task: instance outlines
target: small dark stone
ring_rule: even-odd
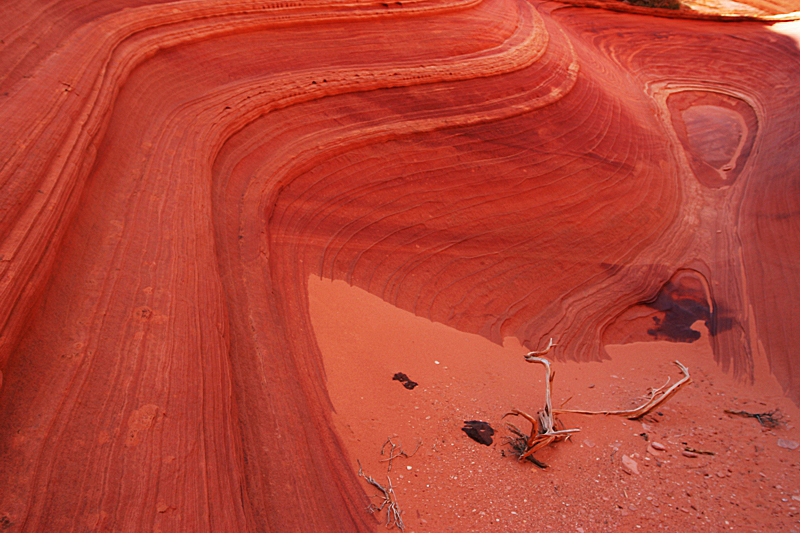
[[[419,384],[413,381],[404,373],[399,372],[394,374],[393,379],[402,382],[405,388],[411,390]]]
[[[487,422],[474,420],[465,421],[462,430],[471,438],[477,442],[486,445],[491,445],[493,441],[491,437],[494,433],[494,430]]]

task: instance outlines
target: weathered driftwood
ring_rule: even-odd
[[[669,388],[665,390],[669,381],[664,385],[656,389],[651,389],[648,400],[642,405],[634,409],[622,410],[604,410],[598,411],[574,409],[556,409],[554,413],[590,414],[591,415],[598,414],[623,416],[629,419],[637,419],[647,414],[678,392],[682,387],[691,382],[691,379],[688,368],[678,361],[673,361],[681,370],[684,375],[684,377]]]
[[[520,460],[528,459],[543,467],[544,465],[532,456],[534,452],[554,442],[568,438],[571,434],[580,431],[579,429],[556,429],[554,415],[563,413],[584,414],[594,415],[598,414],[623,416],[629,419],[637,419],[647,414],[671,397],[684,386],[692,381],[687,367],[678,361],[674,361],[684,374],[683,378],[668,388],[669,379],[662,387],[650,390],[648,399],[644,404],[634,409],[620,410],[605,410],[599,411],[575,409],[553,409],[551,402],[551,388],[554,374],[551,370],[550,361],[540,356],[548,353],[556,345],[551,338],[548,344],[543,350],[532,351],[525,355],[525,361],[542,364],[546,370],[545,407],[538,412],[536,417],[519,410],[514,409],[502,416],[521,416],[532,424],[531,435],[527,436],[511,424],[508,425],[510,430],[517,435],[518,439],[509,439]]]
[[[376,488],[381,492],[383,499],[380,505],[370,504],[367,510],[371,513],[381,512],[385,507],[387,510],[385,527],[390,528],[396,525],[401,531],[405,529],[402,519],[402,511],[400,510],[391,480],[387,474],[387,487],[383,486],[372,477],[364,474],[359,460],[358,465],[359,465],[358,476],[362,477],[371,485]]]
[[[507,413],[503,417],[511,415],[521,416],[529,421],[532,425],[531,434],[526,443],[526,450],[518,456],[520,460],[526,459],[537,450],[559,440],[566,439],[573,433],[580,431],[579,429],[569,429],[559,430],[555,429],[555,423],[551,401],[551,384],[554,376],[551,372],[550,363],[547,359],[537,356],[548,352],[554,345],[551,339],[547,348],[540,352],[531,352],[525,356],[526,361],[538,363],[544,365],[546,370],[546,378],[545,405],[543,409],[538,412],[536,418],[520,410],[514,409]]]
[[[387,473],[391,471],[393,460],[398,457],[402,457],[409,458],[416,454],[422,444],[422,440],[418,440],[415,450],[410,454],[403,451],[402,446],[394,443],[392,440],[393,437],[388,437],[386,441],[381,448],[380,454],[384,455],[387,445],[390,445],[389,453],[389,457],[385,459],[381,459],[380,462],[388,462]]]

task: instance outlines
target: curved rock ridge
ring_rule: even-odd
[[[333,428],[323,366],[308,313],[308,275],[347,280],[406,310],[497,342],[513,335],[531,349],[553,336],[566,356],[581,361],[605,358],[604,344],[650,339],[695,340],[694,321],[705,321],[720,365],[749,380],[768,367],[795,401],[800,400],[800,375],[793,349],[800,341],[787,313],[799,295],[798,152],[799,23],[674,19],[523,0],[218,2],[28,1],[0,24],[0,119],[6,136],[0,147],[0,412],[4,413],[0,442],[0,519],[14,531],[142,530],[179,531],[371,531],[376,523],[364,510],[369,502]]]
[[[677,8],[651,7],[661,2],[651,1],[583,0],[567,0],[563,2],[574,6],[595,8],[621,12],[643,14],[660,17],[705,20],[741,20],[782,21],[796,20],[800,14],[799,6],[795,0],[748,0],[744,2],[739,2],[735,0],[684,0],[678,3]]]

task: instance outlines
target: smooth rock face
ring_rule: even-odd
[[[763,360],[793,399],[800,400],[799,331],[790,312],[800,295],[800,151],[799,24],[669,18],[519,0],[265,3],[197,0],[169,3],[118,1],[15,1],[0,23],[0,314],[0,413],[0,514],[13,531],[368,531],[375,523],[363,510],[368,502],[332,428],[324,373],[308,315],[306,282],[310,273],[355,284],[406,310],[498,342],[512,335],[534,350],[542,339],[557,336],[562,355],[580,360],[602,358],[604,343],[655,338],[691,341],[691,319],[707,322],[718,362],[744,379],[752,379]]]

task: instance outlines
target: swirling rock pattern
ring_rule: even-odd
[[[507,0],[335,1],[16,1],[0,24],[0,191],[0,389],[3,523],[20,531],[144,530],[179,531],[364,531],[373,529],[364,494],[332,428],[324,375],[309,318],[305,285],[309,274],[346,280],[421,316],[499,341],[513,335],[530,347],[554,335],[569,358],[601,359],[605,342],[655,337],[691,341],[691,321],[706,320],[719,363],[746,379],[752,376],[755,358],[765,358],[789,395],[800,400],[800,372],[793,350],[800,342],[789,311],[800,296],[798,228],[800,28],[793,22],[730,21],[708,16],[663,18],[570,5]],[[791,11],[793,6],[768,4],[763,12]]]

